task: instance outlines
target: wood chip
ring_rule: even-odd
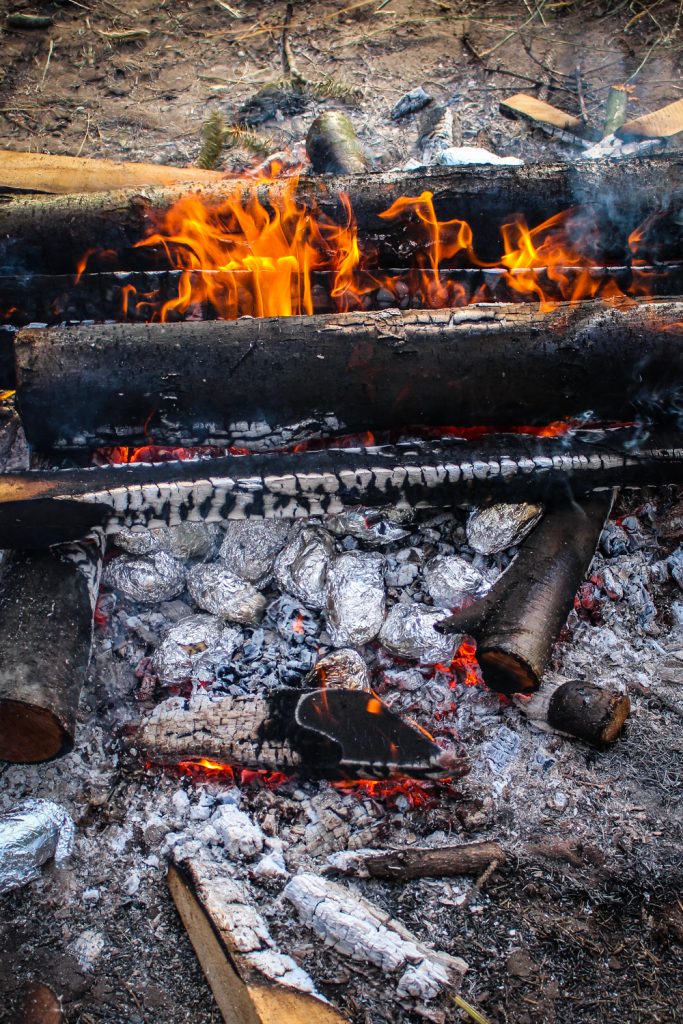
[[[674,102],[655,111],[624,123],[616,132],[619,137],[644,139],[651,138],[668,138],[683,131],[683,98]]]

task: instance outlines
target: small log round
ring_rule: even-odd
[[[553,692],[548,705],[547,720],[549,725],[598,746],[604,746],[613,743],[621,732],[630,712],[630,701],[628,695],[587,682],[578,680],[572,680],[562,684]]]
[[[309,130],[306,141],[306,149],[315,173],[349,174],[361,173],[368,169],[368,161],[350,119],[340,111],[330,110],[322,113],[314,120]]]

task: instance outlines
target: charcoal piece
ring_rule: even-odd
[[[417,604],[404,604],[398,603],[391,609],[379,633],[379,640],[388,651],[400,657],[417,660],[424,664],[450,663],[460,641],[460,637],[446,636],[435,631],[435,624],[448,618],[448,612]],[[449,642],[443,643],[445,637]]]
[[[402,95],[391,111],[391,118],[396,120],[423,109],[427,105],[432,102],[433,97],[420,86]]]
[[[377,554],[354,552],[337,557],[328,570],[325,608],[327,628],[334,645],[339,647],[363,645],[373,639],[378,633],[384,620],[385,610],[385,592],[382,572],[384,560]]]
[[[252,626],[261,620],[266,604],[265,598],[251,585],[217,563],[207,565],[197,565],[190,570],[187,577],[188,590],[192,598],[201,609],[226,620]]]
[[[73,846],[75,827],[71,818],[64,808],[53,802],[41,799],[28,799],[0,817],[0,894],[22,886],[38,878],[40,865],[53,858],[58,864],[70,854]]]
[[[314,609],[321,609],[325,602],[325,592],[328,568],[334,553],[334,545],[328,534],[324,530],[308,527],[301,530],[293,536],[277,557],[274,568],[275,579],[279,587],[299,600],[308,607]]]
[[[483,575],[475,566],[458,556],[438,555],[428,562],[424,569],[424,579],[427,590],[436,607],[445,608],[454,608],[460,606],[465,599],[479,595],[486,589],[486,581]]]
[[[543,505],[523,503],[519,504],[501,503],[484,508],[473,510],[468,519],[466,528],[467,540],[470,546],[479,553],[488,555],[503,551],[521,542],[537,524],[543,514]]]
[[[358,652],[350,648],[343,648],[332,652],[317,661],[305,679],[307,685],[318,688],[335,687],[358,690],[370,691],[370,674],[364,660]]]
[[[240,630],[225,625],[222,621],[207,615],[194,615],[180,621],[167,631],[153,655],[152,668],[163,683],[179,683],[189,678],[193,678],[204,681],[212,679],[220,666],[231,659],[242,638]]]
[[[225,537],[220,549],[220,557],[227,568],[236,575],[258,587],[265,586],[270,580],[275,560],[285,544],[291,529],[291,524],[286,520],[275,520],[227,522]]]
[[[255,127],[263,124],[275,118],[278,112],[286,117],[296,116],[304,111],[307,105],[307,98],[303,93],[290,89],[286,89],[273,85],[266,85],[253,96],[240,106],[237,115],[237,122],[248,127]]]
[[[136,558],[123,555],[111,561],[104,571],[104,582],[113,589],[118,590],[130,599],[144,603],[151,604],[172,599],[180,594],[185,588],[185,568],[181,562],[164,552],[160,551],[148,557]]]
[[[349,509],[325,519],[325,527],[336,537],[351,536],[371,546],[381,547],[405,538],[410,533],[399,524],[413,521],[414,511],[410,509],[381,508],[373,509],[362,507]]]
[[[605,523],[600,539],[600,547],[605,556],[609,558],[621,555],[626,554],[631,550],[631,546],[628,535],[622,527],[611,521]]]

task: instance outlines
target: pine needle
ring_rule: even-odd
[[[274,141],[270,136],[255,131],[244,125],[226,126],[223,135],[223,145],[232,148],[240,147],[251,151],[258,155],[267,156],[276,148]]]
[[[224,145],[225,123],[222,114],[214,110],[207,118],[202,127],[202,146],[196,164],[203,169],[214,169],[219,159]]]
[[[459,995],[451,995],[451,998],[459,1008],[465,1011],[472,1020],[476,1022],[476,1024],[490,1024],[489,1020],[473,1006],[467,1002]]]
[[[320,98],[328,98],[335,99],[352,104],[358,103],[363,97],[363,90],[360,88],[346,85],[337,79],[331,76],[326,76],[322,81],[316,82],[308,81],[304,91]]]

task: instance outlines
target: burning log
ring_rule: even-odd
[[[316,992],[311,979],[293,959],[280,951],[269,933],[265,920],[250,902],[245,888],[230,872],[211,863],[185,861],[169,867],[167,880],[172,897],[226,1024],[341,1024],[345,1019]]]
[[[263,449],[342,430],[352,433],[422,424],[488,425],[543,424],[591,412],[597,421],[631,420],[643,414],[656,420],[677,409],[683,378],[683,301],[605,302],[562,303],[547,313],[530,303],[430,311],[398,311],[175,324],[108,324],[20,331],[15,342],[19,407],[28,440],[39,450],[146,443],[151,435],[157,444],[224,444]]]
[[[437,625],[438,631],[461,633],[473,636],[477,641],[477,657],[485,682],[494,690],[505,693],[527,693],[537,690],[550,660],[553,646],[572,606],[575,595],[592,561],[604,524],[612,506],[613,495],[607,492],[581,499],[552,504],[547,510],[543,519],[522,545],[516,558],[509,568],[496,582],[485,598]],[[566,712],[567,731],[574,727],[578,709],[571,703]]]
[[[432,878],[455,877],[463,875],[481,875],[493,862],[501,866],[506,860],[506,852],[497,842],[479,842],[457,846],[447,846],[435,848],[409,847],[403,849],[377,850],[363,849],[332,854],[328,859],[330,865],[327,872],[366,878],[377,878],[402,881],[428,877]]]
[[[62,548],[60,552],[16,553],[5,572],[0,593],[0,759],[20,763],[42,762],[68,752],[73,744],[80,693],[90,658],[94,610],[99,584],[104,546],[102,531],[96,531],[82,542]]]
[[[348,194],[361,234],[390,238],[389,225],[378,216],[396,200],[425,188],[432,191],[440,220],[463,219],[471,222],[483,259],[495,259],[499,251],[499,225],[517,212],[536,224],[576,204],[586,203],[595,208],[601,240],[607,253],[618,259],[622,257],[624,236],[662,206],[662,196],[673,213],[680,209],[683,190],[680,156],[661,156],[616,162],[604,161],[512,167],[468,166],[450,170],[436,169],[422,172],[417,182],[414,174],[401,172],[367,173],[337,177],[301,177],[297,189],[297,198],[342,222],[346,216],[339,194]],[[109,192],[44,198],[17,197],[0,208],[0,259],[5,266],[16,266],[18,271],[70,273],[84,252],[94,245],[121,253],[123,270],[137,258],[131,247],[145,235],[152,210],[165,210],[182,197],[198,191],[208,202],[219,201],[238,190],[245,194],[254,188],[253,178],[202,185],[150,186]],[[659,254],[662,259],[678,257],[682,229],[672,219],[667,247]],[[273,201],[286,185],[286,178],[258,186],[263,202]]]
[[[371,448],[337,449],[148,464],[140,463],[97,468],[0,476],[0,546],[31,548],[78,538],[95,525],[104,525],[109,534],[127,526],[141,525],[151,528],[185,522],[304,517],[341,512],[347,505],[384,506],[390,504],[402,509],[558,499],[616,486],[630,487],[683,482],[683,452],[678,431],[660,431],[644,442],[635,429],[574,431],[561,437],[541,438],[530,435],[488,435],[475,442],[449,437],[437,442],[417,442]]]
[[[516,705],[526,718],[544,731],[555,731],[581,739],[597,747],[604,747],[614,742],[621,732],[630,712],[630,701],[626,694],[610,687],[600,687],[585,681],[571,680],[546,684],[540,692],[529,699],[519,698],[515,700]]]
[[[0,151],[0,191],[33,192],[67,194],[73,193],[75,186],[80,193],[99,192],[141,186],[171,186],[184,182],[194,183],[198,185],[219,181],[225,177],[221,172],[203,170],[195,167],[186,168],[133,162],[117,162],[110,160],[37,153],[9,151]]]
[[[385,973],[399,975],[395,993],[403,1000],[431,1000],[446,988],[452,992],[458,990],[468,965],[460,958],[436,950],[422,942],[402,925],[352,890],[310,874],[298,874],[285,887],[284,894],[295,907],[302,921],[314,930],[325,944],[357,961],[375,964]]]
[[[173,698],[162,703],[141,723],[133,743],[157,764],[205,760],[242,768],[297,771],[333,779],[402,776],[418,778],[458,777],[468,770],[454,752],[437,747],[426,734],[401,719],[376,697],[363,691],[339,689],[303,691],[284,687],[267,696],[226,697],[216,702],[196,697],[189,703]]]

